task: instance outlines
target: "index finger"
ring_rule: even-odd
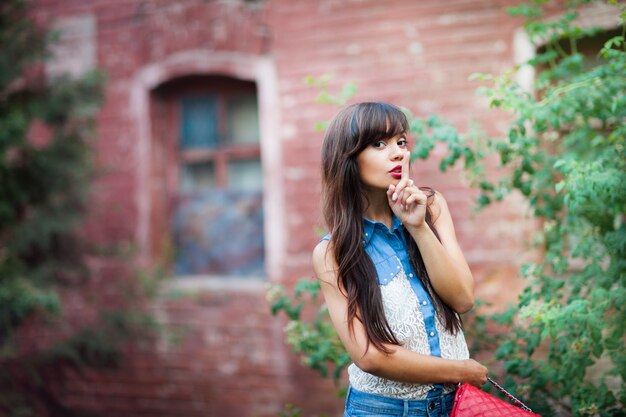
[[[394,201],[401,196],[404,189],[409,183],[409,171],[410,157],[410,153],[407,153],[401,162],[401,174],[400,181],[396,184],[394,192],[392,197],[392,201]]]
[[[402,165],[401,172],[401,181],[408,181],[409,179],[410,156],[410,152],[408,152],[402,161],[401,167]]]

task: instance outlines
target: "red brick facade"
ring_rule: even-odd
[[[255,82],[258,91],[264,183],[267,281],[286,284],[311,275],[310,253],[318,238],[316,229],[320,224],[319,152],[322,134],[314,129],[315,122],[328,119],[336,110],[333,106],[314,104],[317,91],[304,83],[304,76],[331,74],[330,91],[337,91],[349,80],[359,85],[355,100],[384,100],[406,107],[419,116],[438,113],[463,128],[473,119],[481,120],[490,132],[503,131],[507,117],[493,113],[475,93],[478,84],[467,79],[474,72],[498,73],[514,65],[516,47],[514,37],[522,22],[506,16],[505,7],[516,2],[503,0],[268,0],[264,1],[142,0],[36,0],[32,11],[39,21],[52,24],[72,17],[92,28],[74,33],[86,47],[80,53],[107,74],[106,101],[98,117],[97,161],[107,174],[98,180],[88,232],[96,241],[123,242],[139,246],[139,264],[149,266],[167,254],[167,164],[150,116],[150,91],[177,77],[218,74]],[[61,396],[70,404],[112,417],[167,416],[274,416],[289,402],[305,409],[304,415],[339,415],[342,405],[333,385],[302,366],[284,343],[283,321],[271,317],[262,282],[232,281],[209,278],[202,284],[190,284],[194,293],[178,299],[162,298],[153,309],[159,320],[184,327],[180,343],[172,344],[164,340],[146,351],[128,353],[124,369],[73,378]],[[532,229],[523,205],[514,198],[479,215],[472,212],[473,193],[456,170],[443,174],[437,170],[439,148],[431,160],[413,164],[415,182],[436,188],[446,196],[454,218],[458,237],[477,280],[477,295],[501,304],[514,298],[520,284],[514,274]]]

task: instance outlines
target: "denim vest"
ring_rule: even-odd
[[[363,245],[374,265],[377,273],[379,285],[383,286],[387,284],[403,269],[419,302],[419,307],[423,315],[426,328],[431,355],[441,357],[441,352],[439,334],[435,322],[436,312],[431,299],[410,263],[406,238],[404,231],[404,227],[395,214],[392,219],[392,227],[390,231],[385,224],[363,218]],[[322,240],[329,240],[331,234],[327,234]]]

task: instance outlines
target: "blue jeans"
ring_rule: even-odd
[[[346,396],[346,404],[344,417],[369,417],[373,416],[386,417],[416,416],[431,417],[448,417],[452,409],[454,400],[454,392],[445,394],[439,389],[432,390],[426,399],[420,400],[404,400],[365,393],[354,389],[350,387]]]

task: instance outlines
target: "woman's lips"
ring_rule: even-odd
[[[400,179],[402,175],[402,167],[401,165],[397,165],[389,171],[390,175],[394,178],[396,179]]]

